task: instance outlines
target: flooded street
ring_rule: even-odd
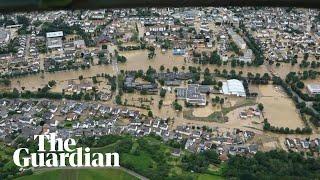
[[[238,73],[242,71],[243,75],[246,76],[247,72],[258,73],[262,74],[268,71],[265,66],[255,67],[246,67],[242,68],[240,67],[232,68],[230,64],[226,66],[224,65],[220,66],[212,65],[202,65],[196,64],[187,59],[183,56],[174,56],[171,51],[163,52],[158,49],[155,51],[156,55],[153,59],[148,59],[148,50],[141,50],[133,51],[119,52],[119,54],[124,56],[128,59],[126,63],[117,63],[117,69],[127,71],[136,70],[142,70],[146,71],[150,66],[158,71],[162,65],[165,67],[165,72],[168,68],[171,72],[174,66],[178,67],[179,71],[182,71],[182,66],[184,66],[187,72],[189,66],[201,67],[202,71],[203,70],[208,67],[212,73],[215,69],[219,69],[221,71],[225,68],[228,72],[233,69]],[[113,63],[108,65],[94,65],[89,69],[81,70],[83,69],[64,71],[60,71],[52,73],[46,72],[37,74],[18,77],[12,79],[11,87],[21,90],[23,86],[27,90],[35,91],[40,87],[42,87],[50,81],[54,79],[59,87],[59,83],[74,79],[78,79],[81,75],[85,78],[94,76],[98,74],[106,73],[110,75],[116,75],[115,69]]]
[[[61,85],[58,83],[62,83],[66,81],[74,79],[78,79],[81,75],[85,78],[94,76],[98,74],[105,73],[112,75],[113,75],[114,72],[111,65],[104,65],[102,66],[93,66],[92,65],[90,69],[81,70],[83,69],[76,70],[64,71],[55,72],[49,73],[51,72],[46,72],[42,73],[19,77],[15,78],[12,79],[11,86],[12,88],[16,88],[20,91],[23,86],[27,90],[36,91],[37,89],[42,87],[48,83],[49,81],[54,80],[57,82],[57,85]]]

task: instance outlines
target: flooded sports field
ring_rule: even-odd
[[[290,98],[285,94],[281,88],[271,85],[262,85],[264,86],[259,86],[259,90],[261,94],[261,95],[258,100],[258,101],[264,105],[264,117],[267,118],[270,124],[277,127],[287,127],[291,129],[295,129],[298,127],[304,127],[303,121],[302,120],[291,98]]]
[[[178,67],[187,66],[187,64],[185,61],[183,56],[174,56],[171,51],[164,53],[159,50],[155,51],[156,55],[153,59],[148,59],[148,50],[139,50],[137,51],[123,52],[119,53],[127,58],[127,62],[124,64],[119,64],[119,68],[123,70],[138,70],[142,69],[143,70],[147,70],[149,66],[157,70],[159,70],[161,65],[162,65],[167,69],[168,67],[171,71],[174,66]],[[178,69],[181,70],[181,68]]]

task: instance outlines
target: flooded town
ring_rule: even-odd
[[[162,137],[163,141],[176,141],[184,144],[182,150],[197,153],[211,149],[216,150],[221,160],[226,161],[230,155],[252,155],[260,151],[268,151],[278,149],[289,151],[300,152],[309,157],[318,157],[320,152],[320,70],[320,18],[319,11],[314,9],[284,8],[208,8],[171,8],[125,9],[57,11],[3,14],[0,17],[1,26],[0,31],[0,139],[10,147],[19,136],[31,140],[34,135],[54,133],[61,138],[97,137],[112,134],[129,134],[135,138],[152,134]],[[175,155],[179,156],[181,151],[175,151]]]

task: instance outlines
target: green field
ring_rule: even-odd
[[[199,174],[198,178],[196,179],[199,180],[223,180],[226,178],[217,175],[205,174]]]
[[[37,172],[36,171],[33,175],[20,177],[15,180],[69,180],[106,180],[104,179],[113,180],[133,180],[138,179],[121,170],[117,169],[57,169],[55,170],[44,170]]]

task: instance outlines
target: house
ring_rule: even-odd
[[[229,159],[227,155],[225,154],[220,154],[219,159],[222,161],[220,162],[224,162],[228,160]]]
[[[0,108],[0,119],[6,119],[8,117],[8,113],[7,109],[3,108]]]
[[[145,125],[143,126],[151,127],[153,121],[150,119],[149,120],[145,120],[143,124]]]
[[[285,143],[288,149],[294,148],[295,146],[294,141],[292,139],[286,138],[285,141]]]
[[[241,119],[246,119],[248,117],[246,112],[240,112],[240,115],[239,115]]]
[[[75,43],[74,44],[75,48],[80,49],[84,49],[86,47],[85,44],[84,40],[77,40],[73,42]]]
[[[171,155],[178,157],[180,157],[181,153],[181,150],[176,148],[172,150]]]
[[[315,95],[320,94],[320,84],[308,84],[307,86],[307,90],[310,95]]]
[[[300,141],[303,149],[309,149],[310,143],[311,142],[304,140],[302,140]]]
[[[251,144],[251,146],[250,144],[248,148],[249,152],[249,153],[254,154],[256,154],[258,150],[258,145],[256,144]]]
[[[32,124],[33,123],[33,119],[31,118],[23,117],[19,119],[19,122],[25,124]]]
[[[239,61],[242,61],[246,63],[251,62],[252,62],[253,58],[253,53],[251,49],[247,49],[244,53],[242,57],[241,55],[239,58]]]
[[[182,83],[181,80],[168,80],[163,83],[167,86],[178,86]]]
[[[185,55],[186,54],[186,50],[184,49],[178,48],[174,48],[172,51],[173,55]]]
[[[68,121],[72,121],[77,119],[78,117],[79,116],[75,113],[71,112],[72,113],[68,113],[66,117],[67,122]]]
[[[188,136],[192,135],[191,134],[190,128],[185,126],[177,126],[176,130],[175,131],[180,134]]]

